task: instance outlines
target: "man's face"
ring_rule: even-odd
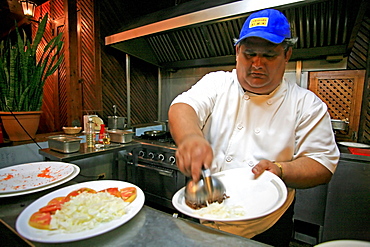
[[[258,94],[268,94],[274,90],[281,82],[285,69],[285,67],[292,53],[291,47],[286,54],[282,45],[277,45],[260,38],[254,37],[247,38],[242,44],[236,46],[236,67],[238,80],[243,88],[247,91]]]

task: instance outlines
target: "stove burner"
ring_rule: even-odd
[[[165,146],[176,147],[175,141],[173,139],[170,133],[171,132],[166,132],[166,134],[162,136],[156,137],[148,136],[143,134],[143,135],[134,138],[137,140],[140,141],[147,143],[155,144],[159,145],[164,144]]]

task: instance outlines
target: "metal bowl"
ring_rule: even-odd
[[[191,203],[202,204],[206,204],[206,202],[211,203],[217,201],[221,198],[223,198],[226,192],[225,187],[221,181],[217,177],[211,176],[209,168],[202,170],[202,178],[196,184],[192,179],[188,182],[185,188],[185,199]]]
[[[81,132],[82,128],[83,127],[63,127],[63,130],[65,134],[77,134]]]
[[[348,124],[349,123],[343,120],[332,119],[331,121],[332,125],[332,128],[335,130],[345,130]]]

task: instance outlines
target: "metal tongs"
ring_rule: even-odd
[[[192,203],[201,204],[205,204],[214,202],[219,200],[224,197],[226,191],[223,184],[217,177],[211,176],[211,173],[209,169],[202,169],[202,175],[203,179],[196,183],[192,180],[188,182],[185,188],[185,199]]]

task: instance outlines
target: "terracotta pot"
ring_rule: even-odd
[[[34,139],[39,125],[40,117],[42,111],[31,111],[29,112],[12,112],[14,113],[6,112],[0,112],[1,119],[4,127],[4,129],[8,136],[10,141],[22,141]],[[28,133],[27,135],[26,130]]]

